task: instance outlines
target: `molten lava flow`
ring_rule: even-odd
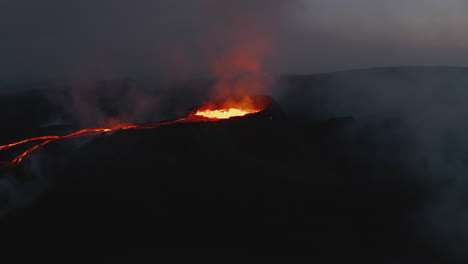
[[[197,111],[194,115],[204,117],[210,119],[227,119],[233,117],[244,116],[248,114],[259,112],[261,110],[254,110],[246,109],[248,110],[240,109],[235,109],[231,108],[226,110],[225,109],[219,110],[201,110]]]
[[[67,135],[59,136],[44,136],[32,138],[0,146],[0,152],[25,143],[43,140],[20,154],[10,161],[0,161],[0,168],[13,166],[18,164],[30,153],[50,143],[58,140],[86,136],[92,136],[120,130],[141,129],[151,129],[166,125],[177,123],[185,122],[216,121],[222,119],[227,119],[233,117],[244,116],[248,114],[259,112],[266,108],[266,107],[269,102],[257,102],[249,96],[236,101],[231,99],[218,103],[214,103],[201,106],[191,113],[188,117],[166,122],[144,124],[126,125],[118,124],[108,128],[91,128],[83,129]]]
[[[209,120],[213,120],[226,119],[233,117],[237,117],[244,116],[248,114],[256,113],[261,111],[265,108],[255,104],[255,101],[250,97],[246,96],[239,100],[235,100],[231,99],[215,104],[208,104],[198,108],[195,112],[191,114],[191,117],[196,117],[205,118]]]
[[[34,141],[45,140],[28,149],[16,157],[12,160],[8,162],[0,162],[0,168],[13,166],[20,163],[27,155],[36,150],[54,141],[62,139],[73,138],[83,136],[90,136],[102,134],[109,132],[120,130],[139,129],[150,129],[178,122],[187,122],[188,118],[184,118],[176,120],[167,122],[154,123],[137,125],[118,125],[114,127],[110,128],[91,128],[80,130],[76,132],[66,135],[62,136],[47,136],[32,138],[1,146],[0,147],[0,151],[9,149],[15,146]]]

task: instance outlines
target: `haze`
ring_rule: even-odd
[[[29,80],[59,78],[72,75],[87,75],[92,78],[155,76],[166,78],[189,78],[210,74],[199,43],[206,40],[213,27],[223,28],[225,17],[238,17],[247,12],[253,14],[275,31],[275,56],[269,70],[276,74],[329,72],[350,69],[390,66],[468,66],[468,17],[468,3],[461,0],[393,0],[292,0],[220,1],[206,0],[180,1],[166,0],[162,1],[144,0],[135,1],[113,0],[85,0],[77,1],[55,0],[0,0],[0,59],[0,80]],[[223,12],[215,15],[205,7],[212,4],[227,5]]]

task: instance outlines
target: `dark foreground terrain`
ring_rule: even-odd
[[[150,130],[119,131],[115,133],[96,137],[86,144],[80,144],[71,151],[62,150],[71,142],[55,142],[41,150],[36,155],[43,164],[39,172],[53,174],[51,186],[25,208],[11,209],[0,221],[2,254],[48,256],[65,256],[70,259],[97,255],[116,258],[143,259],[210,257],[230,258],[234,256],[303,256],[321,263],[342,263],[346,261],[357,261],[361,263],[449,263],[454,261],[420,235],[414,216],[431,196],[429,183],[407,181],[420,172],[402,162],[415,144],[411,134],[403,130],[399,119],[386,119],[380,122],[364,123],[351,117],[311,120],[284,115],[280,105],[271,110],[245,117],[215,122],[175,124]],[[26,160],[20,167],[1,170],[0,175],[12,175],[27,182],[33,162]],[[382,138],[383,131],[400,131],[389,138]]]
[[[141,131],[122,131],[110,136],[101,136],[75,153],[73,159],[60,173],[59,181],[35,203],[25,209],[13,210],[1,223],[2,240],[7,242],[5,249],[22,251],[39,248],[45,254],[65,253],[74,255],[107,254],[142,254],[165,249],[177,249],[174,255],[194,254],[190,251],[199,247],[205,255],[220,254],[228,250],[228,254],[289,255],[306,255],[313,259],[339,260],[357,257],[361,262],[414,257],[428,261],[434,257],[429,249],[413,239],[410,215],[424,196],[419,187],[376,179],[389,179],[378,174],[401,174],[406,173],[386,164],[367,166],[351,159],[354,152],[364,151],[367,146],[353,142],[342,136],[352,120],[346,118],[319,122],[300,122],[254,115],[250,117],[209,123],[176,124],[158,129]]]

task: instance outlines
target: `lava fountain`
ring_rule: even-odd
[[[213,121],[223,119],[228,119],[234,117],[238,117],[259,112],[265,108],[265,103],[261,105],[258,98],[248,97],[244,97],[239,100],[230,99],[216,103],[210,103],[199,107],[189,115],[189,117],[209,120]]]
[[[170,121],[144,124],[136,124],[124,125],[120,124],[106,128],[86,128],[67,135],[57,136],[59,135],[35,137],[0,146],[0,151],[4,151],[29,142],[40,142],[28,149],[9,161],[0,161],[0,168],[11,167],[21,163],[26,156],[32,152],[52,142],[59,140],[87,136],[93,136],[115,131],[119,130],[142,129],[154,129],[163,126],[177,123],[192,122],[219,121],[219,120],[232,118],[260,112],[268,107],[271,103],[271,99],[266,100],[262,97],[250,97],[246,96],[238,100],[230,99],[221,102],[205,104],[192,110],[186,117]]]

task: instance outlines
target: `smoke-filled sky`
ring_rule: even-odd
[[[98,78],[147,75],[174,78],[189,78],[210,72],[209,47],[206,43],[219,41],[218,35],[226,42],[233,21],[242,21],[244,17],[251,17],[242,24],[238,24],[237,31],[259,26],[257,36],[267,31],[274,48],[268,69],[276,73],[309,73],[373,67],[409,65],[419,66],[430,65],[468,66],[468,2],[460,0],[254,0],[231,1],[227,0],[139,0],[135,1],[123,0],[0,0],[0,80],[57,78],[72,75],[87,75]]]

